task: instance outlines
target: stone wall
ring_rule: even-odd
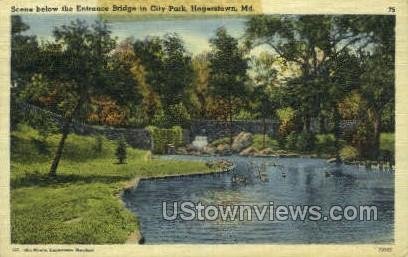
[[[106,137],[111,140],[118,140],[123,136],[128,144],[129,145],[135,148],[144,149],[151,149],[151,138],[147,130],[145,129],[116,128],[104,127],[91,126],[86,126],[81,127],[73,126],[73,132],[77,134],[86,135],[93,135],[98,134]]]
[[[82,124],[73,124],[72,128],[75,133],[84,135],[95,134],[101,134],[112,140],[117,140],[123,135],[130,146],[143,149],[150,149],[151,145],[151,138],[147,130],[143,129],[129,128],[116,128],[93,126]],[[201,121],[193,121],[191,125],[190,129],[185,129],[183,135],[185,144],[188,144],[192,142],[196,135],[207,136],[209,141],[212,141],[224,137],[228,137],[230,134],[230,124],[222,121],[206,120]],[[233,121],[232,126],[233,135],[236,135],[243,131],[255,134],[262,134],[264,129],[262,121]],[[273,121],[266,121],[266,134],[273,136],[277,133],[278,127],[278,123]]]
[[[111,140],[118,140],[123,136],[128,144],[134,148],[145,149],[151,149],[151,137],[149,133],[146,129],[142,128],[118,128],[103,126],[99,126],[91,125],[75,120],[73,120],[70,125],[71,132],[76,134],[83,135],[101,135]],[[14,107],[20,109],[25,117],[29,118],[35,115],[43,115],[43,117],[47,117],[61,126],[63,118],[61,115],[55,113],[33,105],[26,103],[21,103]],[[184,130],[184,140],[187,144],[191,142],[190,137],[190,133],[188,130]]]
[[[198,120],[192,122],[190,134],[192,139],[193,138],[198,135],[203,136],[207,136],[208,140],[211,141],[224,137],[228,137],[230,134],[230,125],[228,122],[213,120],[206,120],[198,121]],[[258,120],[253,121],[233,121],[231,126],[233,135],[236,135],[243,131],[248,132],[255,134],[262,134],[264,129],[263,122]],[[279,122],[268,120],[266,122],[266,134],[273,136],[277,134]]]
[[[230,136],[230,126],[234,136],[243,131],[255,134],[262,134],[264,129],[262,120],[246,121],[233,121],[231,127],[229,122],[213,120],[196,120],[191,122],[191,128],[184,130],[184,141],[187,145],[192,142],[196,136],[206,136],[210,142],[216,139]],[[101,126],[95,126],[74,120],[71,124],[71,129],[73,133],[84,135],[100,134],[112,140],[117,140],[123,135],[129,145],[136,148],[147,149],[151,149],[151,138],[148,131],[143,128],[116,128]],[[60,115],[33,105],[25,103],[20,103],[16,107],[20,109],[24,115],[28,117],[34,114],[38,114],[45,115],[60,124],[62,119]],[[358,120],[342,120],[340,125],[343,136],[355,130],[358,124]],[[279,126],[279,122],[272,120],[266,120],[266,133],[271,136],[276,136]],[[318,120],[312,120],[312,131],[319,134],[318,124]]]

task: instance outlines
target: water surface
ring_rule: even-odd
[[[339,170],[331,166],[324,160],[304,158],[253,158],[233,156],[226,158],[232,160],[237,166],[233,172],[200,176],[170,178],[151,180],[141,180],[137,187],[122,196],[128,208],[137,215],[146,244],[177,243],[221,244],[230,243],[248,243],[293,244],[318,243],[392,243],[394,239],[394,177],[393,172],[368,171],[363,168],[354,166],[342,166]],[[200,202],[204,205],[223,205],[246,204],[263,206],[273,202],[273,206],[284,205],[318,205],[322,207],[324,215],[332,205],[348,206],[375,205],[378,209],[378,221],[373,221],[323,221],[291,221],[271,221],[267,218],[261,221],[254,219],[250,221],[223,221],[219,219],[214,221],[184,221],[179,218],[173,221],[164,220],[162,216],[162,201],[169,203],[185,201]],[[164,156],[165,159],[198,159],[207,161],[218,157]],[[265,164],[264,176],[261,180],[254,168]],[[233,176],[241,178],[245,177],[245,182],[234,180]]]

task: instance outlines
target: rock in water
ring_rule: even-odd
[[[270,148],[266,148],[260,151],[260,154],[265,155],[270,155],[274,153],[274,151]]]
[[[216,150],[214,147],[209,146],[205,146],[202,151],[204,152],[202,153],[213,155],[215,154]]]
[[[336,160],[336,158],[331,158],[327,160],[327,163],[336,163],[337,158]]]
[[[231,146],[233,152],[239,152],[248,147],[252,145],[253,139],[253,137],[251,133],[245,132],[241,132],[234,138],[233,142],[232,147]]]
[[[216,149],[216,153],[220,154],[221,155],[227,155],[225,154],[229,153],[230,150],[229,145],[225,144],[222,144],[218,145]]]
[[[259,152],[253,147],[249,147],[247,148],[246,148],[240,152],[240,155],[243,156],[248,156],[253,155]]]

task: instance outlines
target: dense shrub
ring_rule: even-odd
[[[289,150],[297,151],[302,152],[309,152],[314,150],[316,139],[315,135],[313,133],[307,132],[295,133],[297,132],[292,131],[286,138],[285,148]]]
[[[230,144],[230,138],[228,137],[222,137],[224,138],[220,138],[213,141],[211,143],[212,146],[217,147],[218,145],[225,144]]]
[[[289,150],[296,150],[297,136],[298,136],[296,132],[294,131],[293,131],[289,133],[290,134],[286,136],[285,141],[285,148]]]
[[[380,138],[380,150],[384,151],[388,151],[394,153],[395,151],[395,138],[394,133],[381,133]]]
[[[340,151],[340,158],[344,161],[352,161],[357,159],[359,155],[358,152],[358,150],[354,147],[349,145],[345,145]]]
[[[131,115],[128,119],[127,125],[130,127],[135,128],[143,128],[147,126],[150,122],[152,122],[146,114],[145,110],[144,110],[141,108],[134,108],[136,109],[132,110],[132,117]]]
[[[121,164],[125,163],[126,157],[127,159],[127,145],[125,140],[123,136],[118,142],[117,148],[116,149],[115,154],[118,160],[118,163]]]
[[[291,130],[293,132],[295,128],[295,124],[296,112],[293,108],[289,107],[285,107],[287,108],[282,108],[277,110],[276,113],[279,120],[280,121],[278,133],[279,137],[278,139],[280,142],[282,146],[284,143],[285,138],[291,133]]]
[[[41,140],[45,141],[48,136],[59,132],[59,125],[48,115],[44,113],[32,111],[29,111],[29,114],[25,115],[23,121],[24,122],[28,125],[37,130],[38,130]]]
[[[167,108],[168,109],[163,110],[159,110],[155,115],[152,122],[154,126],[156,126],[160,128],[170,128],[175,126],[179,126],[185,128],[189,126],[191,118],[189,113],[186,107],[181,103],[173,105],[172,105]]]
[[[315,146],[316,138],[314,134],[309,132],[305,132],[305,131],[298,134],[296,144],[296,148],[298,151],[305,152],[309,152],[313,150]]]
[[[175,126],[185,127],[189,126],[191,118],[189,113],[187,109],[183,103],[177,103],[179,104],[171,105],[168,110],[167,115],[170,120],[170,122],[169,122],[172,127]]]
[[[233,119],[236,120],[255,120],[257,119],[256,115],[246,110],[241,109],[238,113],[234,115]]]
[[[274,139],[269,136],[266,136],[265,145],[265,147],[263,145],[263,135],[261,134],[255,134],[253,138],[253,142],[252,147],[256,148],[258,150],[262,150],[263,148],[269,148],[273,150],[279,150],[279,146],[278,141]]]
[[[365,159],[369,159],[371,158],[370,153],[372,152],[373,144],[373,137],[374,137],[372,128],[368,121],[366,122],[360,122],[357,127],[355,132],[352,137],[351,144],[356,147],[359,152],[360,157],[364,158]]]
[[[395,137],[394,133],[381,133],[380,138],[380,150],[381,158],[386,161],[391,162],[393,163],[395,158]]]
[[[316,135],[316,140],[315,149],[318,154],[328,154],[330,155],[335,154],[336,150],[335,145],[335,138],[333,134],[320,134]]]
[[[162,128],[168,127],[168,121],[167,117],[162,109],[161,109],[157,111],[153,117],[152,124],[157,127]]]
[[[152,139],[152,152],[156,154],[163,154],[167,152],[167,148],[169,144],[176,146],[176,147],[181,146],[184,144],[183,133],[183,129],[179,126],[175,126],[170,129],[166,129],[154,127],[155,126],[149,126],[151,127],[147,127]]]

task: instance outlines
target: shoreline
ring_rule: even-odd
[[[235,169],[235,165],[233,162],[231,165],[223,169],[216,170],[209,172],[200,172],[185,174],[166,175],[160,176],[151,176],[153,177],[145,176],[137,176],[125,182],[119,193],[116,195],[119,199],[123,206],[125,208],[130,211],[126,206],[126,204],[123,200],[123,195],[125,192],[137,187],[141,180],[155,180],[171,178],[184,177],[193,176],[191,177],[196,177],[208,175],[220,174],[230,172]],[[144,244],[144,238],[140,230],[141,229],[137,229],[130,233],[127,239],[123,244]]]
[[[206,157],[224,157],[237,156],[245,158],[286,158],[290,159],[293,158],[297,158],[320,159],[325,161],[330,164],[335,162],[335,157],[331,156],[320,156],[314,153],[301,153],[289,152],[291,153],[277,154],[254,154],[242,155],[238,153],[230,154],[226,155],[216,154],[174,154],[174,156],[183,156]],[[354,161],[341,160],[341,164],[345,165],[349,165],[361,167],[362,166],[370,170],[376,170],[383,171],[390,170],[389,162],[380,161],[364,160],[352,160]],[[395,172],[395,162],[390,169]]]

